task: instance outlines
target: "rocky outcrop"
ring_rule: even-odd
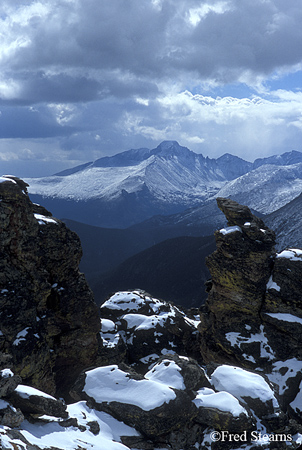
[[[143,374],[149,366],[163,355],[176,353],[192,357],[201,362],[202,360],[199,349],[199,337],[196,326],[199,322],[199,316],[192,311],[187,313],[169,302],[154,298],[142,290],[119,292],[111,296],[100,308],[101,316],[101,334],[103,343],[102,360],[112,364],[122,362],[130,364]]]
[[[66,392],[79,372],[95,362],[98,351],[98,340],[99,324],[98,311],[89,288],[83,275],[79,273],[78,268],[81,255],[81,246],[77,235],[69,230],[62,222],[54,218],[44,208],[32,203],[27,195],[26,184],[15,177],[1,177],[0,182],[0,355],[0,368],[12,367],[14,372],[22,377],[24,382],[52,394]]]
[[[20,376],[16,376],[10,369],[4,369],[0,371],[0,398],[6,397],[13,393],[16,388],[21,382],[22,381]]]
[[[279,357],[284,356],[302,356],[300,343],[302,338],[302,306],[301,287],[302,265],[302,250],[296,249],[286,249],[276,255],[273,270],[268,285],[264,303],[261,312],[263,320],[272,324],[278,329],[281,334],[283,333],[287,335],[287,341],[290,341],[291,350],[287,349],[285,355],[279,355]]]
[[[279,385],[278,394],[284,412],[289,412],[290,417],[302,419],[301,412],[298,406],[297,396],[300,388],[302,363],[301,339],[302,335],[302,306],[301,289],[302,267],[302,249],[287,249],[278,254],[274,249],[274,233],[266,227],[262,220],[254,216],[247,207],[242,206],[229,199],[217,198],[218,205],[225,214],[229,226],[216,232],[217,250],[206,259],[213,279],[208,283],[209,295],[205,306],[202,310],[199,328],[201,339],[201,352],[205,361],[218,363],[227,362],[251,369],[264,370],[268,378]]]
[[[218,360],[221,353],[221,361],[225,361],[225,357],[234,361],[236,357],[227,340],[226,335],[229,331],[241,333],[245,331],[245,324],[252,328],[257,329],[259,324],[259,315],[266,291],[266,287],[272,271],[274,256],[275,233],[266,227],[262,220],[252,214],[248,208],[229,199],[217,198],[217,204],[227,217],[228,227],[215,232],[217,250],[205,260],[212,277],[211,284],[208,283],[209,293],[202,317],[202,323],[199,328],[203,341],[201,351],[207,361]]]

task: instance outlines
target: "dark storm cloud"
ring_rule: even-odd
[[[190,84],[190,78],[227,83],[247,80],[242,78],[248,73],[250,78],[272,73],[278,69],[302,63],[302,9],[295,0],[280,1],[264,0],[230,0],[206,3],[205,1],[137,0],[77,0],[62,0],[51,3],[41,2],[24,4],[16,2],[17,7],[7,7],[7,15],[2,14],[3,46],[1,55],[2,73],[6,79],[14,80],[20,86],[10,98],[30,103],[47,102],[85,102],[111,96],[126,97],[130,95],[154,96],[160,83],[170,81]]]
[[[35,104],[41,102],[55,102],[63,103],[89,101],[96,99],[101,87],[97,81],[89,79],[85,77],[73,76],[64,73],[54,74],[48,74],[43,71],[34,72],[29,71],[15,74],[14,80],[19,86],[16,95],[6,101],[8,102],[26,104]]]
[[[205,19],[200,21],[189,35],[186,45],[186,53],[181,51],[177,63],[179,67],[187,67],[209,77],[216,77],[223,74],[227,82],[238,79],[243,71],[247,70],[256,75],[268,74],[280,68],[301,63],[302,59],[302,30],[299,25],[302,19],[302,10],[296,1],[280,2],[247,0],[243,1],[228,2],[229,7],[222,15],[212,12],[207,15]],[[183,48],[181,41],[178,48]]]
[[[155,2],[150,1],[98,0],[81,0],[77,2],[55,1],[52,8],[45,6],[45,11],[31,17],[27,27],[20,26],[20,30],[28,37],[28,42],[15,51],[11,66],[18,70],[25,67],[38,69],[56,67],[62,70],[66,67],[77,69],[117,70],[141,77],[159,78],[174,75],[176,70],[184,72],[196,71],[201,78],[216,77],[221,73],[235,80],[243,70],[248,70],[257,75],[271,72],[282,67],[299,63],[302,59],[302,29],[300,25],[302,18],[302,9],[296,0],[279,1],[265,0],[233,0],[216,2],[211,10],[213,2],[189,1],[174,2],[167,0]],[[70,81],[66,78],[66,85]]]
[[[60,136],[65,136],[75,131],[73,127],[59,125],[51,115],[42,108],[42,111],[35,110],[25,107],[6,107],[1,109],[0,122],[0,139],[15,138],[42,138]]]

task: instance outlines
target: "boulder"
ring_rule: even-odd
[[[0,371],[0,398],[5,397],[12,393],[15,389],[21,382],[21,377],[14,375],[14,374],[11,370],[6,368]]]
[[[68,417],[68,413],[66,411],[66,405],[60,400],[58,400],[51,396],[37,389],[27,386],[19,384],[15,390],[8,398],[9,402],[16,408],[20,409],[24,414],[45,415],[64,418]]]
[[[280,407],[274,391],[272,387],[261,375],[254,372],[245,370],[239,367],[223,365],[216,368],[212,374],[211,378],[211,382],[215,389],[220,392],[227,392],[233,395],[245,405],[257,413],[257,417],[262,418],[267,417],[278,416],[280,413]]]
[[[100,411],[104,411],[140,431],[145,437],[152,438],[165,435],[173,430],[179,430],[197,415],[197,409],[187,392],[179,368],[174,361],[164,360],[148,373],[144,377],[136,373],[130,368],[124,365],[120,367],[116,365],[100,367],[84,373],[78,380],[74,389],[76,396],[89,400],[90,404]]]
[[[246,431],[251,431],[255,426],[255,420],[239,401],[238,399],[228,392],[216,392],[212,389],[207,388],[203,388],[198,391],[193,403],[198,407],[198,414],[195,420],[200,423],[213,428],[213,429],[222,431],[227,430],[231,433],[238,433]]]
[[[24,416],[20,410],[15,408],[11,406],[8,402],[1,399],[0,402],[0,421],[1,425],[12,428],[16,428],[20,426],[24,419]]]

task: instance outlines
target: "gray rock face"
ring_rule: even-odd
[[[0,404],[0,421],[1,425],[13,428],[16,428],[20,426],[24,419],[24,416],[20,410],[21,409],[16,409],[7,403],[2,401]]]

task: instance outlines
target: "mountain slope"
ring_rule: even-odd
[[[238,202],[246,205],[262,213],[267,214],[272,212],[282,207],[299,195],[302,190],[302,162],[288,166],[270,165],[264,165],[234,180],[227,183],[216,195],[216,197],[229,197]]]
[[[124,261],[132,256],[165,240],[182,236],[205,236],[212,235],[216,227],[205,225],[198,223],[188,226],[185,224],[168,221],[170,217],[158,216],[159,220],[167,220],[167,226],[159,226],[157,220],[157,216],[150,220],[151,225],[147,222],[125,229],[115,229],[96,227],[68,219],[63,219],[64,223],[79,236],[82,244],[83,254],[80,265],[80,270],[85,273],[86,278],[89,282],[116,267]]]
[[[280,251],[286,247],[291,247],[302,248],[302,193],[299,196],[278,210],[268,215],[265,219],[268,226],[276,232],[277,238],[277,247]]]
[[[129,194],[139,192],[145,188],[153,195],[154,199],[162,200],[163,195],[167,203],[188,203],[197,196],[201,199],[214,192],[227,180],[218,167],[215,167],[215,160],[208,160],[201,155],[196,154],[174,142],[165,142],[152,151],[146,152],[146,149],[139,149],[135,154],[136,158],[133,157],[133,151],[126,152],[104,160],[103,158],[68,175],[60,175],[38,179],[29,179],[30,193],[51,197],[70,199],[77,201],[85,201],[97,198],[107,201],[111,201],[120,197],[123,190]]]
[[[107,274],[99,277],[91,284],[97,304],[104,302],[109,295],[116,290],[124,290],[135,289],[143,286],[145,290],[158,297],[167,299],[187,308],[200,306],[206,300],[206,295],[204,283],[209,277],[209,272],[205,265],[205,257],[215,250],[214,237],[188,237],[169,239],[143,251],[126,260],[115,269]]]
[[[279,155],[275,155],[265,158],[259,158],[254,161],[253,165],[253,169],[257,168],[265,164],[280,165],[282,166],[287,165],[291,165],[295,164],[300,163],[302,162],[302,153],[294,150],[290,152],[286,152],[283,154]]]

